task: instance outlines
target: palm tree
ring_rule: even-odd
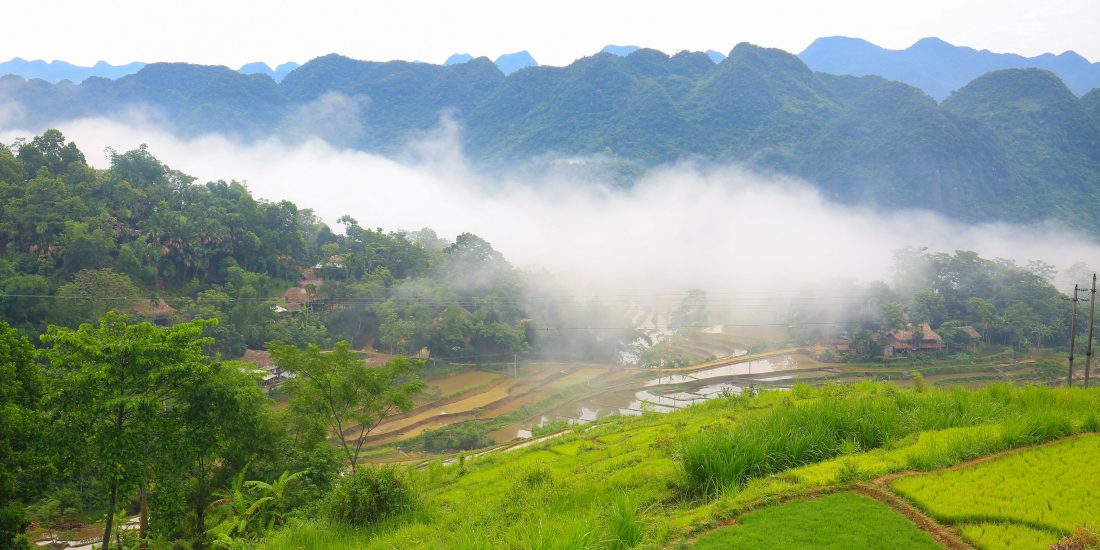
[[[288,506],[288,488],[295,481],[306,474],[306,470],[291,474],[285,470],[277,479],[270,483],[258,480],[244,481],[248,465],[234,477],[229,487],[215,492],[215,496],[219,497],[210,506],[228,506],[229,516],[207,532],[216,537],[215,545],[224,548],[233,547],[235,539],[248,537],[254,534],[260,534],[278,525],[285,523]]]
[[[269,530],[286,522],[285,514],[288,508],[288,488],[290,484],[305,475],[307,471],[300,471],[292,474],[285,470],[278,478],[271,483],[260,481],[249,481],[244,483],[248,488],[259,491],[263,495],[255,500],[250,507],[255,515],[260,515],[261,530]]]

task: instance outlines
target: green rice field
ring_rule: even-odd
[[[700,538],[694,547],[698,550],[713,550],[733,548],[841,549],[879,549],[886,550],[900,548],[919,550],[940,548],[930,536],[917,528],[886,505],[865,496],[845,492],[814,498],[797,500],[747,513],[739,519],[738,525],[721,529]]]
[[[893,490],[911,501],[939,521],[962,526],[960,530],[966,538],[981,548],[1045,548],[1056,538],[1088,525],[1095,526],[1100,518],[1100,470],[1096,467],[1100,456],[1100,434],[1087,434],[1049,445],[1022,451],[961,468],[901,478],[890,484]]]

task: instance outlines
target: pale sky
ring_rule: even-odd
[[[237,67],[250,61],[301,62],[332,52],[367,60],[405,59],[440,63],[453,52],[494,57],[526,48],[541,64],[564,65],[610,44],[632,44],[666,51],[715,49],[725,53],[742,40],[798,53],[818,37],[837,35],[860,37],[888,48],[901,49],[926,36],[936,36],[957,45],[1028,55],[1074,50],[1092,61],[1100,61],[1100,0],[910,0],[904,3],[881,0],[796,1],[792,0],[717,1],[681,0],[662,2],[582,0],[535,2],[488,0],[431,2],[411,0],[363,0],[358,2],[327,0],[172,0],[47,0],[11,2],[1,10],[6,21],[0,45],[0,62],[15,57],[50,60],[59,59],[87,66],[101,59],[117,64],[133,61],[181,61]]]

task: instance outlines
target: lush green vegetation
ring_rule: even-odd
[[[647,166],[702,155],[722,161],[733,160],[801,176],[817,184],[828,197],[847,202],[868,201],[894,209],[927,208],[962,219],[1028,221],[1055,218],[1080,227],[1097,228],[1096,204],[1087,191],[1100,182],[1100,123],[1095,118],[1096,97],[1076,98],[1055,75],[1035,68],[993,72],[961,88],[941,105],[914,87],[876,77],[853,77],[814,73],[794,55],[741,43],[718,65],[700,52],[671,56],[643,48],[624,58],[604,53],[581,59],[566,67],[531,67],[506,77],[486,58],[448,67],[400,61],[374,64],[329,54],[306,63],[278,84],[263,75],[243,75],[226,68],[154,63],[118,80],[91,79],[79,85],[47,85],[15,78],[5,82],[6,94],[25,105],[19,127],[41,127],[83,115],[102,116],[134,103],[153,105],[165,112],[176,130],[188,133],[214,132],[261,136],[282,130],[291,139],[301,139],[300,113],[322,98],[340,100],[348,122],[320,132],[334,144],[387,152],[399,150],[406,141],[438,125],[440,112],[448,112],[466,127],[464,148],[481,164],[498,165],[535,160],[547,154],[593,155],[596,169],[631,179]]]
[[[827,393],[820,398],[800,404],[788,404],[734,425],[717,426],[702,433],[687,436],[681,445],[679,457],[688,487],[702,495],[714,495],[728,488],[741,488],[748,481],[802,465],[820,462],[845,454],[890,446],[912,434],[999,423],[1004,425],[998,447],[1007,448],[1048,440],[1084,429],[1095,429],[1096,419],[1085,400],[1062,404],[1063,408],[1053,409],[1042,406],[1055,400],[1048,392],[1036,390],[1007,390],[999,385],[980,391],[924,391],[918,393],[887,391],[882,394],[847,396],[842,387],[834,387],[825,391],[840,391],[838,395]],[[916,453],[910,457],[911,466],[924,469],[935,466],[946,450],[929,447],[928,458]],[[976,448],[959,450],[948,455],[953,459],[965,458],[965,454],[979,455],[998,450],[997,442],[975,441]]]
[[[800,495],[906,469],[933,470],[989,453],[1099,428],[1095,391],[993,386],[980,391],[940,391],[910,374],[911,391],[885,385],[838,385],[728,396],[669,415],[607,420],[590,425],[547,424],[534,433],[562,432],[561,436],[537,445],[400,469],[365,470],[366,446],[373,429],[392,415],[412,410],[422,386],[422,363],[402,357],[428,349],[438,371],[527,353],[609,361],[637,338],[618,311],[593,303],[529,299],[543,289],[475,234],[444,241],[429,230],[392,233],[366,229],[345,216],[341,236],[292,204],[255,201],[239,183],[198,184],[154,159],[144,148],[113,156],[111,169],[90,169],[76,146],[53,130],[0,155],[0,320],[0,367],[0,541],[23,545],[28,524],[36,537],[92,523],[111,535],[156,546],[461,547],[535,547],[628,548],[668,545],[769,500]],[[1066,307],[1042,264],[1024,268],[962,252],[949,256],[908,249],[899,255],[898,280],[861,289],[843,315],[858,322],[864,335],[927,320],[953,344],[952,330],[967,322],[1018,351],[1063,336]],[[425,431],[400,452],[469,450],[487,444],[487,433],[596,391],[577,381],[490,420]],[[289,375],[277,405],[260,390],[252,365],[224,359],[260,346]],[[693,290],[674,313],[675,324],[687,328],[707,324],[706,294]],[[399,354],[366,368],[363,347]],[[954,369],[970,360],[954,354],[925,369]],[[987,362],[1015,352],[985,348],[973,352]],[[922,369],[873,364],[884,376]],[[132,514],[141,527],[123,535],[118,523]],[[578,331],[579,318],[612,330]],[[792,311],[793,320],[812,320],[817,311]],[[1057,365],[1036,363],[1040,376]]]
[[[492,444],[492,440],[487,436],[488,428],[483,422],[475,421],[468,421],[437,429],[429,429],[424,431],[421,437],[422,445],[425,450],[437,452],[468,450],[482,448]]]
[[[145,147],[124,153],[112,152],[109,170],[91,169],[77,146],[54,129],[9,149],[0,147],[0,317],[33,339],[49,324],[71,326],[94,321],[112,308],[162,323],[216,318],[222,321],[205,329],[213,347],[227,357],[239,357],[247,348],[260,349],[272,340],[329,347],[337,340],[411,356],[427,348],[433,357],[479,362],[526,352],[567,349],[574,358],[612,358],[619,347],[633,338],[619,312],[580,307],[567,299],[530,305],[524,297],[546,290],[512,267],[487,241],[468,233],[448,242],[428,229],[410,233],[365,229],[349,216],[340,219],[344,234],[336,234],[313,214],[286,201],[271,203],[254,199],[242,183],[221,181],[198,185],[194,179],[159,162]],[[623,325],[623,332],[558,330],[560,326],[580,326],[579,318],[599,313],[609,326]]]
[[[885,550],[894,548],[931,549],[941,548],[930,536],[916,528],[905,519],[885,505],[869,498],[851,493],[839,493],[819,497],[803,499],[747,513],[739,518],[738,525],[722,529],[701,537],[693,548],[698,550],[731,548],[838,549],[860,548]]]
[[[922,323],[927,323],[941,337],[944,347],[941,351],[913,353],[945,357],[961,353],[972,353],[978,345],[1010,347],[1018,351],[1055,345],[1068,340],[1070,315],[1062,294],[1052,283],[1056,274],[1054,266],[1037,261],[1021,266],[1004,259],[988,260],[968,251],[957,251],[953,254],[929,252],[925,249],[907,248],[895,252],[894,278],[889,285],[878,281],[865,284],[830,282],[831,288],[808,288],[801,290],[789,314],[791,321],[807,323],[807,327],[796,331],[800,340],[807,343],[836,336],[839,329],[828,325],[839,317],[845,322],[846,334],[851,341],[852,353],[836,359],[859,361],[879,359],[882,354],[882,333],[902,329],[918,335]],[[1080,264],[1067,269],[1067,275],[1075,279],[1084,279],[1088,268]],[[826,292],[838,303],[827,306],[816,305],[811,297]],[[969,325],[981,335],[980,341],[972,340],[962,329]],[[1078,342],[1083,347],[1085,338]]]
[[[614,419],[568,431],[564,436],[521,450],[470,457],[446,467],[434,460],[408,472],[417,504],[411,512],[367,527],[351,528],[320,519],[299,519],[261,542],[262,548],[334,548],[447,547],[468,548],[529,547],[612,548],[621,540],[637,541],[637,548],[663,547],[685,541],[725,520],[735,517],[748,528],[752,510],[781,498],[799,496],[914,467],[920,460],[928,470],[943,467],[1005,448],[1007,438],[1016,446],[1056,435],[1040,432],[1021,438],[1011,419],[993,417],[971,427],[941,429],[934,425],[873,450],[851,446],[835,458],[783,471],[780,475],[748,479],[743,488],[703,500],[690,497],[692,490],[681,475],[674,448],[681,434],[696,434],[756,422],[765,417],[829,400],[840,402],[905,402],[931,395],[941,406],[954,400],[979,408],[1012,410],[1030,415],[1042,411],[1083,419],[1100,401],[1095,391],[997,386],[985,391],[927,389],[921,394],[884,385],[860,385],[842,388],[804,388],[794,392],[765,392],[757,397],[728,397],[665,415]],[[798,528],[820,538],[842,530],[859,537],[859,526],[813,528],[797,523]],[[872,502],[866,516],[897,522],[913,531],[903,518]],[[773,510],[788,519],[791,504]],[[965,412],[946,407],[941,416]],[[771,438],[787,437],[790,432],[777,432]]]
[[[1045,530],[1065,535],[1090,524],[1100,515],[1100,496],[1096,489],[1100,476],[1091,465],[1100,454],[1100,436],[1087,435],[1040,448],[1014,453],[1004,457],[959,469],[901,478],[891,484],[892,489],[911,500],[938,520],[953,523],[1014,523],[1027,528]],[[996,529],[983,528],[986,533],[980,537],[997,539]]]

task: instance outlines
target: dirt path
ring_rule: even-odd
[[[930,535],[937,543],[950,550],[972,550],[971,546],[965,542],[950,528],[940,524],[924,513],[887,489],[884,485],[879,485],[877,480],[873,483],[858,483],[854,490],[858,493],[881,502],[905,517],[913,524]]]

